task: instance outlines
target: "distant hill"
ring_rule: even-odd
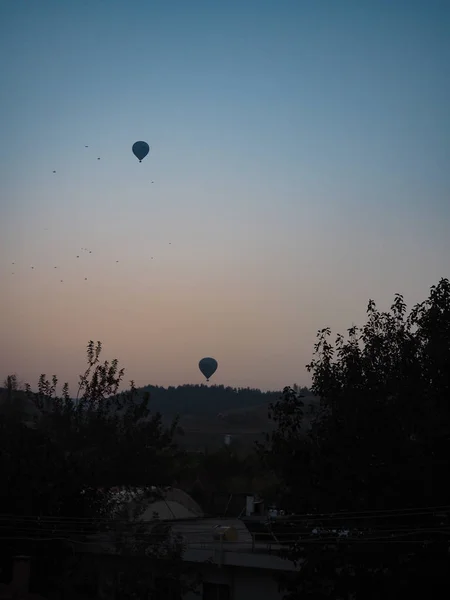
[[[33,402],[23,390],[14,390],[11,396],[6,388],[0,388],[0,412],[6,412],[9,410],[13,410],[18,414],[22,415],[25,420],[31,420],[39,415],[39,411]]]
[[[139,389],[139,393],[149,392],[150,396],[149,409],[154,412],[159,411],[165,416],[171,417],[177,414],[184,416],[188,415],[201,416],[215,416],[226,411],[245,408],[253,408],[277,400],[282,392],[263,392],[259,389],[226,387],[222,385],[217,386],[195,385],[184,385],[166,388],[149,385]]]
[[[160,412],[164,418],[172,419],[176,414],[184,419],[195,417],[198,423],[205,419],[208,424],[212,422],[224,425],[255,428],[266,423],[270,403],[275,402],[281,397],[281,391],[266,392],[253,388],[235,388],[222,386],[188,385],[167,388],[149,385],[137,389],[140,399],[146,391],[150,394],[148,407],[151,412]],[[13,391],[15,405],[28,414],[35,416],[39,412],[32,401],[22,389]],[[8,390],[0,387],[0,404],[5,403],[8,396]],[[302,400],[307,404],[315,401],[314,397],[308,395]]]
[[[169,424],[175,415],[179,415],[181,428],[185,431],[183,436],[177,436],[177,441],[183,446],[192,448],[217,447],[223,445],[225,436],[230,435],[235,442],[241,445],[250,446],[265,433],[273,429],[273,422],[268,419],[269,403],[278,401],[282,392],[263,392],[259,389],[247,388],[239,389],[221,386],[187,385],[166,388],[150,385],[137,389],[140,397],[146,392],[150,393],[149,406],[150,412],[161,412],[164,423]],[[14,391],[14,403],[28,421],[40,413],[23,391]],[[307,396],[303,398],[305,405],[305,427],[307,427],[310,415],[318,400],[312,396]],[[0,388],[0,403],[4,408],[7,397],[7,390]],[[303,389],[303,394],[308,391]]]

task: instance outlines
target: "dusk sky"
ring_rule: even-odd
[[[311,358],[317,330],[329,325],[335,333],[364,322],[369,297],[384,311],[400,291],[409,307],[427,297],[431,286],[450,274],[450,2],[443,0],[132,0],[3,0],[0,4],[0,335],[0,378],[12,372],[34,385],[42,371],[74,386],[85,366],[85,347],[90,339],[103,341],[103,359],[117,358],[135,384],[175,385],[205,381],[197,367],[200,357],[213,356],[220,363],[211,383],[272,389],[311,382],[304,366]],[[136,140],[147,140],[152,150],[140,165],[130,150]]]

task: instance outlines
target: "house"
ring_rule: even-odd
[[[184,560],[197,565],[202,577],[202,600],[248,600],[248,598],[257,598],[261,600],[280,600],[282,596],[278,589],[276,575],[281,572],[295,571],[295,566],[277,555],[267,543],[259,543],[240,519],[201,519],[194,522],[173,523],[173,530],[182,534],[187,541],[187,548],[184,555]],[[185,600],[194,600],[194,596],[187,595]],[[227,534],[230,530],[234,534],[227,538]]]
[[[273,542],[260,542],[248,529],[242,520],[235,518],[226,519],[209,518],[199,514],[200,508],[187,494],[169,488],[161,501],[150,502],[139,519],[151,527],[155,524],[153,513],[165,506],[164,518],[159,521],[170,525],[172,533],[183,538],[185,549],[183,555],[183,562],[202,579],[198,593],[190,592],[185,594],[183,600],[248,600],[253,597],[262,600],[281,600],[283,594],[278,590],[277,574],[296,571],[295,564],[278,556],[280,546]],[[111,559],[110,566],[105,566],[99,582],[99,596],[105,598],[114,598],[113,576],[120,558],[109,534],[105,533],[91,536],[91,541],[96,543],[85,544],[79,551],[96,553]],[[180,596],[169,588],[160,590],[159,600],[179,600]],[[141,559],[142,569],[145,569],[145,559]]]

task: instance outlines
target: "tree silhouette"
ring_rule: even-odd
[[[49,586],[70,593],[67,587],[99,573],[98,560],[91,553],[83,562],[73,549],[92,546],[100,533],[107,534],[112,547],[123,555],[146,561],[147,578],[137,577],[128,559],[115,571],[116,581],[130,594],[145,585],[151,590],[150,582],[156,571],[180,578],[182,543],[168,529],[157,528],[157,520],[148,527],[136,521],[150,501],[158,496],[160,488],[171,483],[177,472],[180,454],[172,439],[178,425],[175,419],[169,427],[163,426],[160,414],[150,412],[148,394],[138,399],[134,382],[126,392],[118,392],[124,376],[124,369],[119,369],[118,360],[100,362],[102,344],[90,341],[87,348],[87,369],[80,378],[76,399],[70,397],[68,384],[63,385],[61,396],[56,394],[58,382],[56,375],[50,381],[44,373],[39,379],[37,392],[26,385],[26,397],[37,408],[33,424],[26,423],[13,412],[0,413],[0,470],[4,487],[0,503],[2,526],[1,548],[4,557],[20,554],[31,554],[37,563],[42,591],[49,593]],[[129,503],[114,492],[118,486],[130,492],[137,487],[141,489],[134,499],[133,515],[128,514]],[[17,395],[13,378],[9,378],[8,398],[11,403]]]
[[[389,312],[379,312],[373,301],[369,302],[365,327],[350,327],[347,338],[338,335],[334,344],[330,342],[330,328],[319,330],[313,359],[308,366],[313,378],[312,392],[321,398],[321,408],[306,439],[300,435],[303,417],[302,402],[294,390],[286,388],[281,399],[272,405],[272,416],[277,426],[258,449],[266,465],[275,470],[282,480],[282,501],[289,511],[309,516],[291,518],[297,541],[290,546],[288,557],[305,562],[298,578],[287,587],[288,597],[294,599],[302,597],[377,598],[396,598],[417,593],[431,598],[450,590],[448,580],[450,527],[447,479],[450,463],[450,283],[444,278],[430,292],[428,299],[414,307],[407,317],[403,297],[398,293]]]

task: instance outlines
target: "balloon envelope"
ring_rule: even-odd
[[[142,141],[138,141],[133,144],[132,149],[133,154],[139,159],[140,163],[144,157],[145,158],[149,152],[149,146],[146,142]]]
[[[199,368],[202,373],[206,378],[208,380],[214,374],[217,369],[218,365],[217,361],[214,358],[206,357],[199,361]]]

